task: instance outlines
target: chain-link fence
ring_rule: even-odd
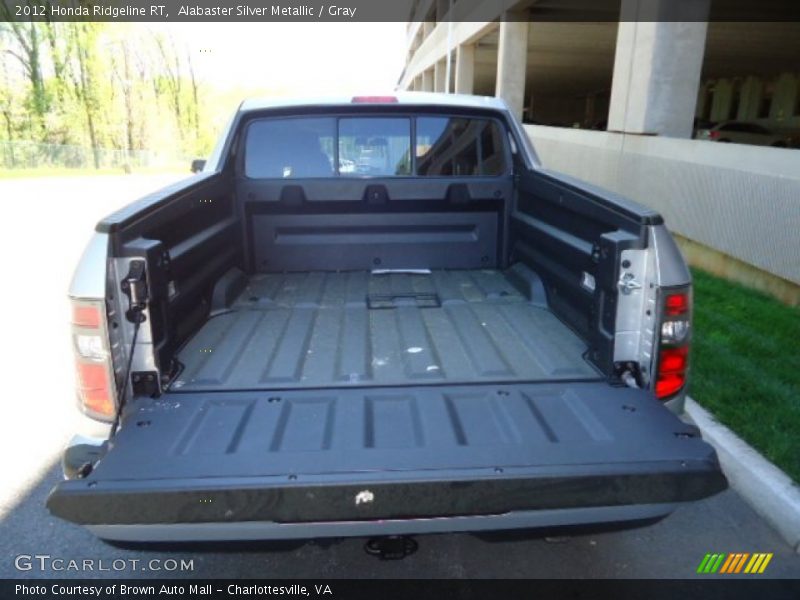
[[[101,169],[118,168],[126,170],[141,168],[153,168],[188,167],[191,160],[174,153],[146,150],[135,150],[135,151],[53,144],[24,141],[0,141],[0,169],[25,169],[38,168]]]

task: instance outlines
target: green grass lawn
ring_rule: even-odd
[[[696,401],[709,410],[723,423],[781,468],[795,480],[800,482],[800,308],[792,308],[758,292],[694,269],[694,326],[692,376],[690,394]]]

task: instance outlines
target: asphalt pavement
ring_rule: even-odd
[[[419,551],[401,561],[381,561],[365,553],[363,539],[348,539],[295,545],[255,544],[220,544],[131,550],[109,546],[81,528],[51,517],[44,506],[47,494],[59,479],[58,454],[73,432],[76,424],[66,294],[69,278],[96,221],[119,206],[178,177],[144,175],[0,180],[0,199],[6,226],[0,241],[4,282],[0,296],[0,328],[4,338],[2,361],[5,372],[0,417],[0,451],[3,457],[0,485],[0,577],[242,577],[263,578],[416,577],[691,578],[705,553],[770,552],[775,554],[763,577],[800,578],[800,557],[733,490],[682,508],[665,520],[645,528],[617,532],[540,533],[491,541],[464,534],[418,536]],[[94,570],[57,570],[72,561],[93,560]],[[168,571],[169,559],[191,561],[190,572]],[[115,558],[122,570],[100,571],[100,558],[107,569]]]

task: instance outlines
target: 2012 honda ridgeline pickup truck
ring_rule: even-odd
[[[713,449],[673,413],[681,408],[687,384],[692,302],[690,274],[660,215],[641,205],[542,168],[520,123],[502,101],[493,98],[409,93],[392,96],[243,103],[201,172],[125,207],[100,222],[77,270],[70,292],[79,403],[87,416],[113,424],[106,439],[77,438],[64,455],[66,478],[47,499],[52,514],[87,527],[103,539],[133,541],[253,539],[493,530],[654,519],[727,487]]]

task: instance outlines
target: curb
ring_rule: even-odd
[[[690,398],[686,397],[685,412],[700,429],[704,440],[713,445],[717,452],[722,468],[731,485],[761,517],[765,519],[789,544],[796,552],[800,554],[800,487],[791,480],[787,475],[729,429],[720,423],[707,411]]]

